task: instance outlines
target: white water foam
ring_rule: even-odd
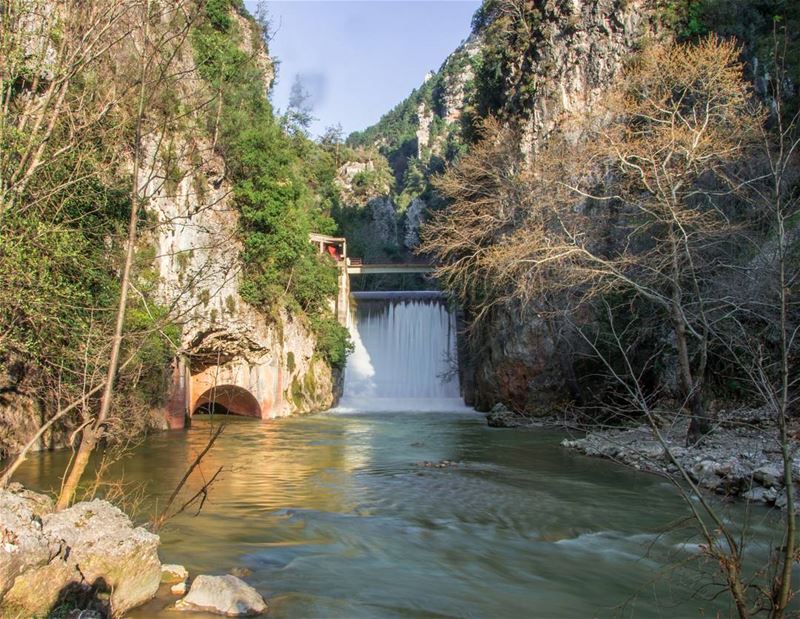
[[[456,320],[440,294],[354,293],[349,328],[355,350],[349,355],[345,371],[343,396],[338,411],[462,411],[466,409],[461,397],[457,369]]]

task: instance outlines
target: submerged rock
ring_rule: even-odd
[[[170,592],[174,595],[181,596],[185,595],[188,589],[188,584],[184,581],[176,583],[170,587]]]
[[[260,615],[267,610],[267,605],[262,596],[252,587],[233,575],[216,576],[200,575],[192,583],[189,594],[175,604],[175,610],[186,611],[208,612],[232,617]]]
[[[249,568],[238,566],[232,568],[229,572],[232,575],[240,578],[244,578],[249,576],[253,573]]]
[[[97,500],[77,504],[61,512],[46,513],[49,508],[46,497],[32,493],[15,496],[12,492],[0,491],[0,505],[7,509],[0,514],[4,536],[11,541],[0,547],[0,575],[5,592],[0,605],[0,616],[45,616],[66,599],[103,606],[104,612],[120,615],[152,598],[158,589],[161,575],[161,568],[157,553],[159,537],[141,528],[134,528],[129,518],[117,508],[104,501]]]
[[[757,486],[743,493],[742,498],[748,501],[755,502],[767,502],[767,489]]]

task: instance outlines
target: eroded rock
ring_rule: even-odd
[[[179,582],[175,584],[170,587],[170,592],[174,595],[181,596],[185,595],[188,589],[188,584],[184,580],[183,582]]]
[[[175,609],[182,611],[208,612],[233,617],[260,615],[267,610],[267,605],[262,596],[252,587],[240,579],[232,575],[217,576],[201,575],[193,580],[188,596],[175,603]]]
[[[487,415],[487,424],[492,427],[498,427],[503,428],[520,426],[518,417],[503,404],[501,403],[496,403]]]
[[[784,476],[782,467],[776,464],[772,464],[759,467],[753,471],[753,478],[767,488],[774,487],[776,488],[782,486]]]
[[[0,616],[44,616],[66,599],[99,600],[106,611],[118,615],[153,598],[158,588],[162,570],[157,554],[159,537],[141,528],[134,528],[129,518],[117,508],[104,501],[97,500],[77,504],[61,512],[52,514],[48,497],[31,493],[16,495],[2,490],[0,494],[0,506],[7,507],[0,517],[7,538],[16,540],[0,548],[0,568],[6,589],[0,608]]]
[[[8,490],[0,490],[0,599],[11,589],[16,578],[26,571],[45,564],[59,552],[59,544],[45,537],[42,531],[42,517],[52,511],[53,503],[48,497],[29,492],[18,485],[12,485]]]
[[[174,583],[185,582],[188,578],[188,572],[184,566],[176,564],[161,564],[161,583]]]

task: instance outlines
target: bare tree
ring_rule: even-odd
[[[693,45],[654,46],[646,50],[608,97],[601,115],[584,123],[582,140],[553,137],[527,166],[506,129],[489,119],[481,142],[438,181],[438,189],[453,202],[424,231],[422,248],[444,261],[438,272],[465,304],[476,306],[479,320],[496,304],[514,301],[572,319],[576,332],[617,390],[612,407],[623,415],[644,418],[676,473],[671,479],[684,498],[703,541],[703,556],[713,559],[741,618],[766,612],[770,617],[784,617],[793,594],[791,583],[797,548],[792,467],[794,452],[787,427],[797,382],[792,376],[799,328],[790,290],[796,284],[797,198],[792,187],[798,176],[797,116],[786,118],[779,89],[785,81],[778,70],[771,128],[763,111],[754,105],[735,44],[711,37]],[[747,540],[718,513],[718,504],[706,496],[678,458],[662,430],[663,420],[642,377],[654,358],[639,362],[629,334],[643,323],[620,324],[619,309],[608,301],[621,293],[626,307],[638,303],[666,319],[674,338],[677,368],[684,404],[690,415],[688,438],[692,443],[711,428],[702,395],[711,346],[727,349],[737,375],[748,379],[776,424],[775,441],[781,452],[787,497],[784,539],[771,561],[753,576],[745,574]],[[769,232],[742,251],[742,222],[730,217],[730,205],[752,195],[769,222]],[[745,274],[762,285],[744,296],[719,291],[720,281]],[[738,168],[748,160],[766,161],[766,171],[743,177]],[[769,347],[760,336],[770,330],[777,344]],[[759,246],[757,261],[752,258],[751,246]]]
[[[486,124],[484,141],[438,181],[438,189],[454,202],[424,230],[422,250],[434,254],[445,263],[438,273],[463,296],[475,280],[489,282],[492,292],[478,303],[485,308],[506,297],[537,303],[558,289],[587,301],[620,289],[641,297],[665,316],[676,342],[678,372],[685,405],[692,418],[687,439],[696,442],[710,427],[702,397],[711,328],[704,288],[714,266],[709,254],[734,232],[716,199],[721,191],[718,180],[752,145],[763,116],[753,111],[737,45],[711,37],[695,45],[651,46],[608,97],[602,114],[583,123],[586,138],[576,143],[554,137],[528,167],[514,151],[514,142],[491,120]],[[599,204],[617,213],[612,227],[605,212],[598,216]]]

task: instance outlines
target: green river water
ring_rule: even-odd
[[[325,414],[264,422],[244,418],[196,417],[192,429],[152,435],[114,470],[128,483],[142,483],[146,496],[140,516],[143,521],[169,493],[207,439],[213,423],[227,423],[226,430],[201,467],[206,477],[222,465],[225,470],[200,515],[182,514],[162,530],[161,559],[185,565],[191,573],[222,574],[235,567],[251,570],[246,579],[269,600],[269,617],[375,618],[414,617],[548,618],[567,617],[712,617],[730,610],[724,595],[712,603],[705,599],[713,593],[690,562],[697,556],[688,530],[673,527],[688,511],[679,496],[663,479],[569,452],[558,445],[564,434],[547,430],[504,430],[487,428],[483,415],[471,413]],[[42,491],[54,487],[68,453],[62,451],[39,455],[25,464],[17,480]],[[765,509],[750,514],[755,538],[764,547],[775,528]],[[164,608],[171,600],[163,595],[131,617],[176,617]],[[419,464],[443,460],[456,463],[439,469]],[[733,515],[740,517],[744,507],[732,505]],[[196,489],[202,482],[199,474],[189,484]]]

